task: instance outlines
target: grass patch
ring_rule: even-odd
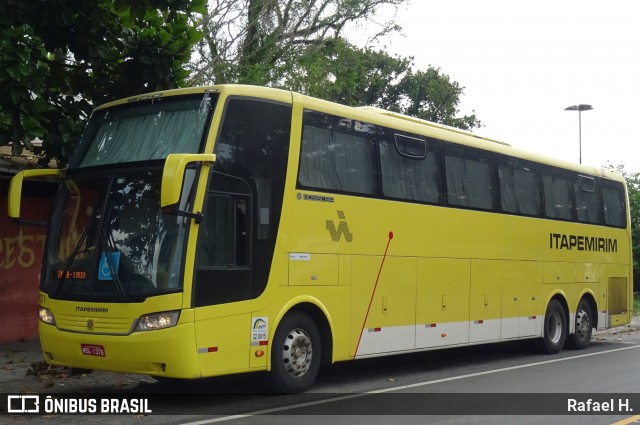
[[[634,317],[635,316],[640,316],[640,293],[634,293],[633,310]]]

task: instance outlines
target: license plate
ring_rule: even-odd
[[[83,354],[85,355],[94,356],[105,357],[105,351],[103,346],[99,345],[85,344],[81,344],[81,349]]]

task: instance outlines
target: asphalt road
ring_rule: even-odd
[[[205,380],[185,386],[142,378],[134,385],[125,379],[96,373],[77,379],[90,381],[80,391],[89,394],[117,393],[127,397],[148,399],[152,413],[113,416],[97,415],[20,415],[0,418],[17,423],[76,424],[184,424],[201,425],[217,423],[236,424],[367,424],[532,424],[618,424],[640,422],[640,407],[640,332],[637,325],[597,334],[589,348],[581,351],[567,350],[553,356],[535,354],[528,343],[495,344],[343,363],[324,368],[312,393],[286,396],[261,393],[263,375],[248,375]],[[42,398],[48,392],[78,392],[77,387],[55,385],[38,391]],[[613,411],[598,416],[596,409]],[[569,405],[577,412],[569,411]]]

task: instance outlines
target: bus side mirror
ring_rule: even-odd
[[[59,169],[29,169],[18,172],[11,180],[8,195],[8,215],[11,220],[19,224],[46,225],[46,222],[34,222],[20,219],[23,181],[28,178],[47,177],[59,177],[61,172]]]
[[[161,190],[160,205],[163,211],[193,218],[198,222],[202,219],[202,214],[195,214],[180,210],[180,203],[184,188],[185,172],[188,164],[195,162],[201,162],[205,165],[210,165],[216,161],[216,154],[170,154],[167,158],[163,169],[161,185]]]

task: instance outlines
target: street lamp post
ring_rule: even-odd
[[[565,110],[574,111],[578,111],[579,121],[579,163],[582,164],[582,158],[581,135],[581,113],[582,111],[593,110],[592,105],[584,104],[579,104],[577,105],[573,105],[566,108],[565,109]]]

